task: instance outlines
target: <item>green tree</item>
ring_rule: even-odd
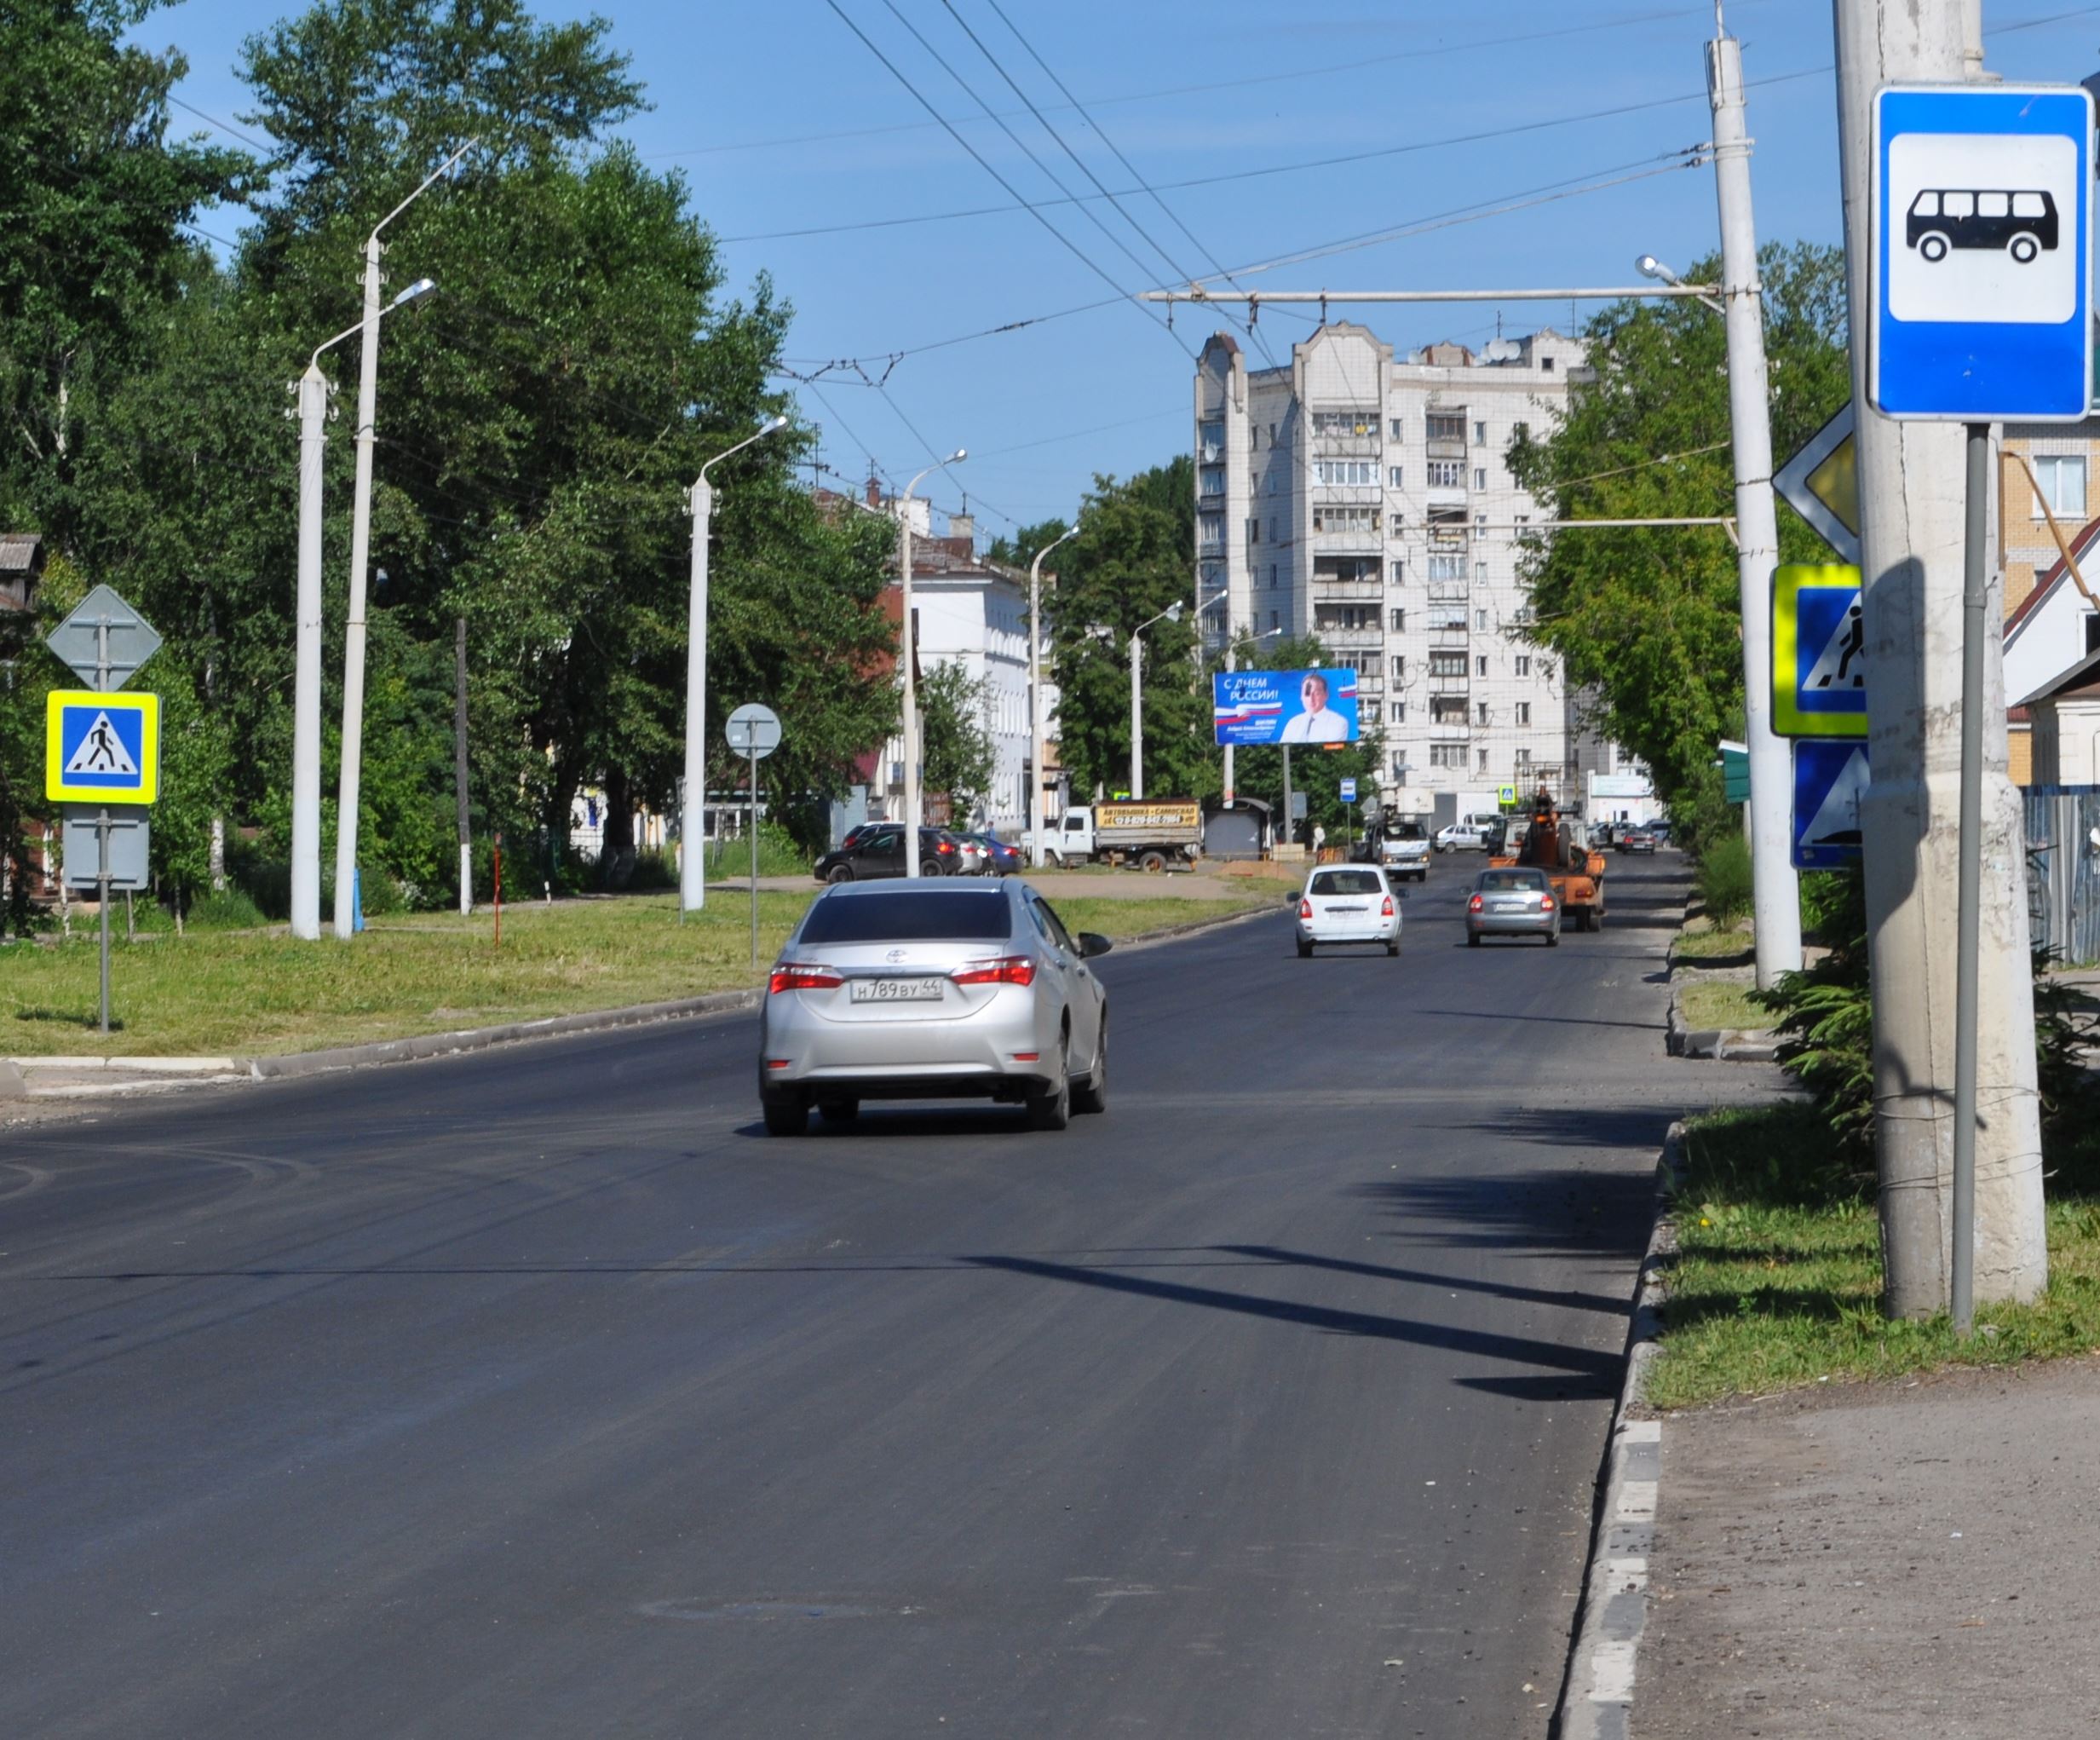
[[[1076,796],[1128,789],[1130,764],[1129,642],[1140,625],[1191,598],[1194,541],[1194,475],[1190,459],[1179,455],[1171,463],[1122,481],[1099,475],[1080,512],[1080,532],[1057,555],[1058,586],[1044,604],[1056,682],[1061,752]],[[1218,790],[1219,772],[1211,727],[1208,693],[1199,694],[1194,616],[1179,620],[1152,621],[1141,642],[1146,791],[1150,794],[1205,798]]]
[[[967,828],[976,806],[992,782],[996,755],[987,716],[991,684],[987,677],[972,677],[964,662],[951,660],[926,669],[916,688],[923,719],[922,762],[925,790],[949,794],[953,802],[953,825]]]
[[[1719,812],[1715,742],[1740,732],[1742,696],[1739,583],[1734,548],[1717,530],[1631,529],[1559,533],[1535,543],[1524,564],[1535,619],[1528,637],[1562,656],[1570,688],[1595,694],[1594,723],[1648,765],[1661,796],[1683,815]],[[1614,303],[1588,325],[1589,374],[1572,383],[1566,412],[1556,426],[1519,434],[1509,450],[1511,471],[1551,517],[1571,519],[1720,516],[1735,510],[1723,323],[1696,302],[1684,298],[1658,304]],[[1761,251],[1774,449],[1781,456],[1797,449],[1843,404],[1850,390],[1842,251],[1804,244]],[[1828,560],[1824,545],[1791,510],[1781,508],[1781,561]],[[1693,279],[1717,277],[1717,260],[1694,262]]]

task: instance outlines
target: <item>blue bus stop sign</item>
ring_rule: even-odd
[[[1965,422],[2081,420],[2088,415],[2094,381],[2090,274],[2093,101],[2077,86],[1885,87],[1875,96],[1873,280],[1868,374],[1871,400],[1887,417]]]

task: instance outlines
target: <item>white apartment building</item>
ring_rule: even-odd
[[[1539,508],[1510,478],[1503,458],[1518,426],[1549,427],[1585,359],[1582,342],[1545,330],[1473,349],[1443,343],[1401,358],[1363,326],[1338,320],[1294,346],[1288,366],[1252,371],[1230,335],[1215,334],[1199,359],[1194,386],[1197,488],[1196,602],[1206,651],[1269,631],[1319,636],[1338,662],[1357,669],[1362,723],[1378,720],[1387,745],[1380,798],[1402,813],[1432,814],[1437,799],[1509,784],[1529,790],[1543,782],[1570,804],[1581,802],[1589,774],[1637,775],[1637,765],[1583,729],[1553,655],[1522,638],[1529,601],[1518,579],[1516,540]]]

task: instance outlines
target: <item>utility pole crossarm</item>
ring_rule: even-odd
[[[1416,291],[1215,291],[1197,285],[1178,290],[1140,291],[1137,300],[1154,302],[1347,303],[1432,303],[1588,300],[1613,301],[1631,298],[1712,298],[1720,293],[1721,285],[1684,283],[1653,283],[1631,286]]]

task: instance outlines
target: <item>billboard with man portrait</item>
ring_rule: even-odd
[[[1217,743],[1245,746],[1353,742],[1358,740],[1357,671],[1344,668],[1280,671],[1243,671],[1213,672],[1214,735]]]

